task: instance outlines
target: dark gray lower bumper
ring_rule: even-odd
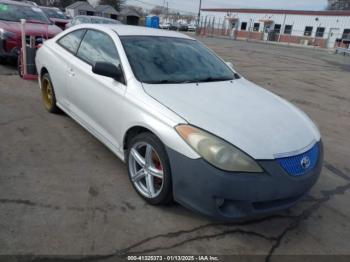
[[[226,172],[218,169],[209,164],[204,159],[191,159],[169,148],[167,150],[171,166],[174,197],[175,200],[186,207],[216,219],[223,220],[231,220],[231,221],[267,215],[274,212],[288,208],[295,204],[316,182],[321,172],[323,160],[323,151],[322,142],[320,142],[320,150],[318,162],[315,168],[305,175],[298,177],[291,176],[285,172],[283,168],[274,160],[264,161],[258,161],[265,171],[264,173],[238,173]]]

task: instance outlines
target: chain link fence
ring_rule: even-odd
[[[293,25],[286,26],[283,28],[273,28],[272,24],[264,23],[260,21],[255,21],[251,20],[249,23],[235,23],[234,21],[226,19],[220,19],[210,16],[201,17],[197,30],[197,34],[213,37],[222,37],[229,38],[236,40],[254,41],[270,43],[279,43],[287,45],[299,45],[320,48],[342,48],[349,49],[350,39],[350,33],[339,32],[339,29],[318,30],[312,27],[311,31],[306,30],[300,31],[293,29]]]

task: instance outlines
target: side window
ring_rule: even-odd
[[[280,33],[281,29],[281,24],[275,24],[274,28],[274,32],[278,34]]]
[[[259,31],[260,25],[260,23],[254,23],[253,31],[257,31],[255,32]]]
[[[88,23],[88,19],[84,17],[79,17],[74,19],[75,21],[74,20],[74,25],[76,25],[84,23]]]
[[[318,27],[316,31],[316,37],[323,37],[324,36],[325,28],[323,27]]]
[[[293,26],[291,25],[285,25],[284,35],[285,34],[291,34],[292,32]]]
[[[57,42],[60,45],[70,52],[74,54],[75,54],[78,48],[85,31],[86,30],[76,30],[60,38]]]
[[[74,19],[73,20],[73,25],[77,25],[82,23],[81,22],[80,18],[76,18]]]
[[[113,64],[117,66],[120,64],[120,61],[116,47],[114,43],[110,37],[105,33],[94,30],[88,30],[86,33],[77,53],[77,56],[83,60],[93,66],[97,62],[108,62]]]
[[[350,29],[344,29],[342,37],[342,39],[349,40],[350,40]]]
[[[309,26],[307,26],[305,27],[304,36],[311,36],[312,35],[313,27]]]

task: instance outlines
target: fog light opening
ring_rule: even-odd
[[[217,197],[216,199],[215,197],[216,205],[218,208],[219,208],[223,206],[225,201],[223,198],[221,198]]]

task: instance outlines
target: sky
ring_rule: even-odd
[[[327,5],[327,0],[202,0],[202,8],[244,8],[257,8],[280,9],[286,9],[309,10],[323,10]],[[187,11],[194,12],[198,12],[199,0],[126,0],[127,4],[136,5],[149,9],[156,5],[162,5],[168,1],[169,9],[174,9]]]

